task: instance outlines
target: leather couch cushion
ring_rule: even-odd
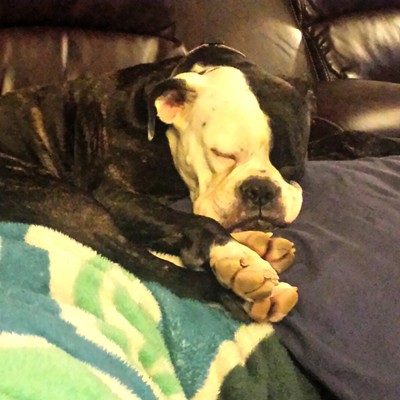
[[[1,2],[0,13],[0,27],[47,25],[78,27],[89,29],[113,30],[133,33],[157,35],[172,39],[174,34],[174,0],[47,0],[11,0]]]

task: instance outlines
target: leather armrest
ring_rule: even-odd
[[[325,131],[329,125],[329,130],[338,131],[357,131],[372,134],[378,134],[390,137],[395,137],[400,138],[400,84],[387,82],[363,80],[340,80],[319,83],[315,89],[317,112],[314,125],[313,133],[313,137],[321,137],[322,132],[318,132],[317,126],[324,127]]]
[[[379,157],[400,154],[400,84],[376,81],[356,80],[339,80],[341,81],[320,82],[315,90],[316,104],[316,115],[313,119],[311,130],[308,153],[309,159],[354,159],[364,157]]]

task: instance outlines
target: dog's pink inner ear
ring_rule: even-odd
[[[184,98],[181,92],[175,89],[172,89],[157,98],[155,102],[155,106],[157,110],[157,114],[161,121],[167,124],[172,124],[177,115],[184,106]]]

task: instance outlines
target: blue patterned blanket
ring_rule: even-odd
[[[278,341],[270,324],[240,324],[229,317],[223,310],[185,299],[178,298],[159,285],[142,282],[118,266],[64,235],[43,227],[18,224],[0,223],[0,399],[72,399],[76,400],[123,399],[255,399],[310,400],[319,398],[313,387],[297,369],[286,351]]]

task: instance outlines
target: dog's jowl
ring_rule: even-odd
[[[0,98],[0,220],[39,224],[58,230],[95,249],[143,279],[160,282],[176,293],[209,302],[221,301],[238,317],[245,315],[239,298],[258,306],[267,299],[275,299],[273,320],[284,313],[280,307],[292,289],[279,283],[278,273],[294,261],[292,243],[263,233],[293,221],[300,212],[302,197],[301,187],[295,182],[303,173],[310,119],[307,95],[284,80],[267,74],[248,61],[241,53],[221,45],[203,45],[183,57],[177,57],[155,64],[140,65],[97,78],[84,78],[56,85],[10,93]],[[195,215],[179,212],[167,207],[170,203],[187,196],[189,191]],[[147,249],[179,256],[187,269],[179,268],[149,253]],[[256,319],[263,319],[268,313],[255,314],[248,305],[244,308]]]

